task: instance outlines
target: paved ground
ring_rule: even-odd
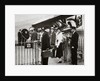
[[[58,63],[58,58],[51,58],[50,56],[48,64],[51,65],[71,65],[70,62],[66,62],[62,61],[62,63]],[[78,61],[78,65],[84,65],[83,61]]]

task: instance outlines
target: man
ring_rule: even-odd
[[[49,29],[45,29],[43,34],[42,37],[42,55],[41,53],[42,59],[42,65],[48,65],[48,57],[43,57],[43,54],[42,56],[43,52],[44,51],[48,49],[50,49],[50,38],[48,32],[49,34]]]
[[[40,33],[40,43],[42,41],[42,37],[44,32],[43,28]]]
[[[79,35],[78,34],[76,31],[76,29],[73,25],[71,28],[72,28],[71,32],[72,32],[71,45],[71,58],[72,62],[70,62],[74,65],[77,65],[77,54],[78,42]]]
[[[33,41],[37,40],[37,34],[36,29],[33,29],[33,31],[31,39]]]
[[[53,56],[51,57],[55,57],[55,46],[56,36],[55,29],[53,28],[51,28],[51,46],[53,47],[52,54],[53,52]]]
[[[21,29],[19,29],[18,36],[18,45],[21,45],[22,40]]]

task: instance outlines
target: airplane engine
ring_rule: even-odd
[[[21,34],[22,32],[22,41],[24,44],[29,37],[29,31],[26,29],[22,29]]]

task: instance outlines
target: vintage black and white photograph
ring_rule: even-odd
[[[84,65],[84,54],[84,27],[85,29],[84,20],[84,14],[73,14],[67,15],[59,14],[17,14],[13,15],[15,16],[15,65]]]
[[[95,6],[91,5],[84,6],[80,5],[30,5],[6,5],[5,8],[5,50],[6,48],[5,55],[5,75],[8,76],[94,76],[95,74],[95,52],[94,48],[95,46],[94,41],[95,33]]]

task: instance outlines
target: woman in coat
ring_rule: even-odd
[[[58,63],[62,63],[62,59],[61,58],[63,55],[63,51],[62,47],[63,43],[63,35],[60,29],[58,27],[58,31],[56,35],[56,46],[57,48],[56,57],[60,58],[59,59]]]
[[[65,32],[63,33],[64,37],[63,48],[63,50],[64,62],[67,62],[68,48],[68,42],[67,33]]]

